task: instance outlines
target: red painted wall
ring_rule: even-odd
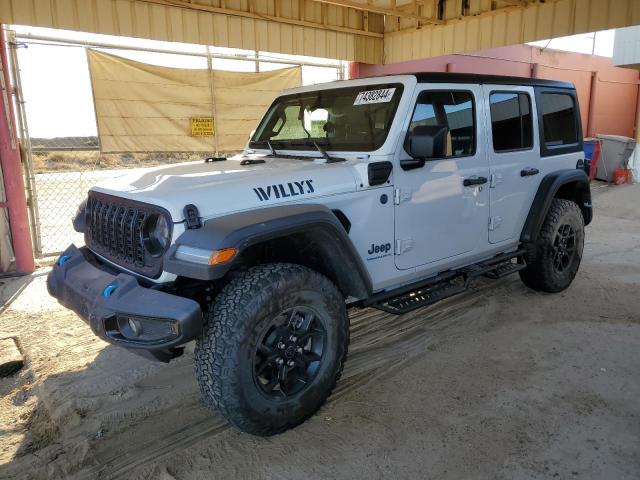
[[[471,73],[533,77],[573,82],[577,89],[580,105],[583,129],[585,136],[594,136],[598,134],[615,134],[635,138],[636,110],[639,99],[640,73],[635,70],[614,67],[610,58],[604,57],[542,49],[525,45],[483,50],[467,54],[459,54],[386,65],[376,65],[356,63],[350,65],[350,77],[355,78],[372,76],[423,71]]]

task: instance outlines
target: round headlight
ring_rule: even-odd
[[[154,256],[158,256],[164,253],[169,244],[170,238],[170,230],[168,222],[164,215],[152,215],[146,220],[144,228],[145,246],[149,253]]]

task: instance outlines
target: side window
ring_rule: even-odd
[[[570,144],[574,144],[578,142],[578,135],[576,117],[576,111],[572,95],[557,93],[542,93],[541,98],[542,121],[543,127],[543,137],[545,146],[550,147]]]
[[[457,157],[471,155],[475,152],[475,113],[473,96],[470,92],[462,91],[423,91],[418,97],[408,133],[411,133],[416,126],[444,126],[448,130],[445,147],[445,158]]]
[[[492,92],[489,97],[492,127],[493,147],[495,152],[509,151],[532,148],[533,144],[532,119],[530,97],[527,93]]]

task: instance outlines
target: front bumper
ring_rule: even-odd
[[[63,305],[77,313],[91,328],[94,333],[105,341],[131,349],[136,353],[159,360],[169,361],[176,349],[198,336],[202,327],[202,310],[196,301],[142,286],[133,275],[113,272],[102,269],[91,252],[84,247],[79,248],[72,244],[60,257],[47,279],[48,292]]]

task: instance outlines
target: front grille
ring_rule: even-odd
[[[152,215],[165,215],[170,226],[171,224],[168,212],[160,207],[96,192],[90,192],[87,203],[86,218],[85,242],[90,249],[112,262],[127,269],[145,276],[155,278],[162,272],[162,256],[152,256],[145,247],[144,234],[144,221]]]

